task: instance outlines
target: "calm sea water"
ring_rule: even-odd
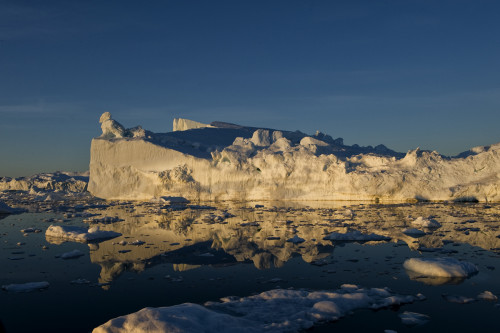
[[[486,290],[500,296],[500,204],[441,204],[429,203],[384,205],[332,203],[281,203],[267,202],[255,208],[256,203],[224,204],[213,207],[194,207],[181,210],[171,210],[155,204],[114,203],[101,205],[69,204],[40,205],[26,213],[0,217],[0,285],[40,281],[47,281],[51,284],[47,290],[24,293],[0,292],[0,319],[7,332],[87,332],[112,318],[148,307],[170,306],[186,302],[202,303],[230,295],[245,296],[276,288],[306,288],[316,290],[335,290],[345,283],[357,284],[366,287],[390,287],[395,293],[404,294],[424,293],[428,300],[395,308],[376,311],[361,310],[334,323],[320,324],[309,331],[316,332],[348,332],[359,331],[382,332],[387,328],[401,332],[473,331],[498,332],[500,309],[495,302],[478,301],[468,304],[451,303],[442,298],[443,294],[473,297]],[[478,266],[480,273],[462,280],[413,278],[401,265],[410,257],[451,257],[472,262]],[[51,225],[98,226],[102,229],[118,231],[122,236],[98,243],[86,244],[47,238],[44,231]],[[356,230],[390,237],[392,241],[359,243],[334,242],[322,239],[332,231],[342,232]],[[435,230],[422,229],[427,233],[418,238],[405,235],[402,230],[413,227],[410,222],[419,216],[435,218],[443,226]],[[415,311],[432,317],[428,324],[412,327],[403,325],[398,315],[404,311]],[[85,255],[75,259],[62,260],[59,255],[77,249]],[[286,241],[295,235],[305,239],[300,245]],[[25,234],[19,230],[31,227],[38,228],[42,232]],[[115,222],[92,222],[101,217],[115,217]],[[78,279],[86,279],[88,283],[71,283]],[[137,240],[145,243],[139,245],[129,245]]]

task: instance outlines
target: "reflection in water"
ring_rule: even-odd
[[[406,272],[410,279],[413,280],[429,285],[434,285],[432,286],[441,285],[447,285],[445,284],[456,285],[461,283],[467,278],[463,277],[450,277],[428,276],[424,276],[419,273],[411,271],[412,270],[406,270]]]
[[[499,207],[480,204],[405,204],[383,205],[362,204],[346,207],[324,208],[329,203],[315,203],[315,208],[300,206],[291,207],[289,203],[266,203],[265,207],[251,208],[235,204],[219,210],[193,209],[173,210],[150,203],[135,204],[127,203],[91,210],[104,216],[118,217],[121,221],[107,224],[97,223],[102,230],[111,230],[121,233],[121,237],[95,244],[89,244],[91,262],[101,266],[99,282],[109,283],[126,271],[139,272],[159,264],[170,263],[174,265],[174,270],[179,272],[207,265],[232,265],[238,263],[252,263],[257,269],[268,269],[272,267],[280,267],[291,258],[300,257],[306,263],[319,263],[331,254],[339,244],[323,238],[333,232],[360,231],[389,237],[395,245],[406,245],[413,251],[432,252],[426,255],[454,255],[454,247],[462,243],[492,251],[500,249],[498,234]],[[427,217],[431,216],[443,225],[437,229],[420,228],[426,233],[417,239],[402,232],[409,228],[418,228],[410,223],[420,216]],[[411,278],[428,284],[461,283],[460,279],[431,279],[414,276],[409,273]],[[304,243],[296,244],[286,241],[296,235],[304,239]],[[137,240],[144,242],[140,245],[132,245]],[[371,245],[381,242],[367,242]]]

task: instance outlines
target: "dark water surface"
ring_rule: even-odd
[[[264,207],[255,208],[255,204],[223,204],[214,209],[195,207],[178,210],[152,203],[140,204],[114,202],[91,206],[62,203],[27,213],[0,217],[0,285],[41,281],[48,281],[51,285],[45,290],[24,293],[0,292],[0,318],[7,332],[87,332],[112,318],[150,307],[170,306],[186,302],[202,303],[230,295],[245,296],[276,288],[306,288],[314,290],[334,290],[347,283],[370,287],[388,287],[398,294],[425,294],[427,300],[392,309],[358,311],[334,323],[316,325],[310,332],[383,332],[386,328],[402,332],[469,332],[473,331],[500,332],[500,308],[496,302],[478,301],[468,304],[451,303],[442,298],[443,294],[473,297],[486,290],[500,296],[500,205],[479,203],[447,204],[426,203],[385,205],[329,203],[262,203]],[[467,279],[428,279],[411,276],[403,267],[403,262],[410,257],[451,257],[472,262],[479,268],[479,273]],[[102,229],[118,231],[122,236],[98,243],[88,244],[46,238],[45,231],[51,225],[98,226]],[[333,231],[344,232],[348,229],[388,236],[390,241],[358,243],[334,242],[322,239]],[[427,233],[418,239],[402,233],[403,229],[415,227],[410,222],[420,216],[432,216],[443,226],[434,230],[420,228]],[[429,323],[411,327],[403,325],[398,315],[406,310],[431,316]],[[62,260],[59,255],[77,249],[86,254],[76,259]],[[43,232],[23,234],[20,230],[30,227],[40,228]],[[116,222],[96,222],[91,219],[116,216]],[[296,244],[285,241],[296,235],[304,239],[304,243]],[[121,240],[130,243],[136,240],[144,241],[142,245],[120,245]],[[89,283],[80,284],[70,283],[77,279],[87,279]]]

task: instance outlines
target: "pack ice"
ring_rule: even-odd
[[[308,135],[298,131],[293,132],[262,128],[254,128],[219,122],[204,124],[184,119],[174,119],[174,132],[164,133],[154,133],[138,127],[127,129],[113,119],[108,112],[101,116],[102,136],[92,139],[91,148],[90,173],[88,189],[93,195],[106,199],[122,199],[147,200],[164,196],[180,196],[192,200],[374,200],[382,201],[413,200],[500,201],[500,143],[488,146],[474,148],[455,157],[447,157],[431,151],[411,150],[405,155],[391,150],[382,145],[365,147],[344,145],[341,138],[334,139],[328,135],[318,132],[314,135]]]

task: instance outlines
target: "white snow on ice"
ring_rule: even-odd
[[[396,295],[386,288],[365,289],[354,285],[346,285],[335,291],[314,291],[274,289],[254,296],[244,297],[225,297],[219,302],[207,302],[204,306],[188,303],[174,306],[157,308],[146,308],[134,313],[113,319],[95,329],[93,333],[114,332],[133,332],[137,333],[146,332],[150,333],[161,332],[291,332],[309,328],[318,322],[331,321],[337,320],[355,310],[360,309],[378,309],[396,305],[410,303],[422,299],[422,296]]]
[[[412,271],[420,274],[424,276],[445,277],[467,277],[478,272],[478,268],[472,263],[451,258],[410,258],[405,261],[403,265],[406,270]]]

